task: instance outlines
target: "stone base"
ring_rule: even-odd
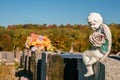
[[[105,57],[105,60],[101,62],[101,63],[105,65],[105,73],[106,77],[105,75],[105,80],[119,80],[120,78],[120,61],[119,60],[107,57],[106,59]]]

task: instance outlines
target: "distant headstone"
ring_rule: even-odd
[[[38,52],[36,52],[36,63],[37,63],[39,59],[40,61],[42,57],[42,53]]]
[[[7,63],[14,63],[14,54],[11,52],[5,54],[8,54],[6,55]]]
[[[2,52],[0,52],[0,62],[2,58]]]
[[[7,59],[7,54],[10,52],[2,52],[2,59]]]

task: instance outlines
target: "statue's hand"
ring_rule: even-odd
[[[101,44],[98,44],[94,43],[93,45],[96,47],[101,47]]]

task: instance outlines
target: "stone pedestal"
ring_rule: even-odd
[[[120,60],[112,58],[106,57],[104,61],[100,62],[105,65],[105,80],[119,80],[120,78]]]

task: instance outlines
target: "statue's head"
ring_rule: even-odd
[[[87,19],[90,26],[93,30],[97,30],[103,22],[103,20],[102,16],[98,13],[92,12],[94,13],[90,13]]]

